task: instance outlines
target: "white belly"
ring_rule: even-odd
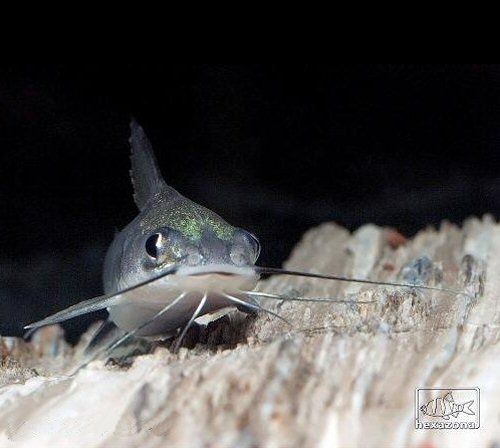
[[[147,325],[136,334],[140,336],[149,336],[163,334],[170,334],[186,325],[199,305],[203,295],[207,292],[207,301],[199,316],[235,305],[233,301],[223,296],[224,291],[244,301],[244,296],[237,291],[244,290],[251,290],[256,286],[257,278],[252,271],[251,275],[232,275],[211,273],[199,275],[175,275],[162,278],[122,294],[122,298],[117,305],[108,308],[110,319],[122,330],[131,331],[142,325],[153,317],[165,307],[174,302],[181,294],[186,293],[183,297],[163,314]]]

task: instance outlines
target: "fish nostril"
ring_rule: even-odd
[[[189,249],[186,255],[186,263],[191,266],[198,265],[202,262],[203,258],[203,257],[199,250],[198,249],[193,247]]]
[[[202,256],[199,254],[192,254],[187,257],[187,263],[192,266],[200,264],[202,260]]]

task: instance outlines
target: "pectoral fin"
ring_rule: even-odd
[[[46,318],[26,326],[23,328],[33,330],[45,326],[54,324],[79,316],[103,309],[104,309],[117,303],[121,300],[121,296],[113,294],[114,295],[104,295],[80,302],[52,315],[47,317]]]

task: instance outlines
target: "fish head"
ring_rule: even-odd
[[[132,151],[131,156],[132,167],[131,172],[135,201],[140,211],[139,215],[116,236],[107,253],[104,268],[104,286],[107,293],[126,289],[169,273],[168,278],[176,281],[180,289],[207,292],[216,287],[222,291],[235,292],[241,289],[253,289],[258,279],[254,267],[260,252],[260,245],[256,237],[244,229],[234,227],[214,212],[183,196],[165,182],[161,174],[150,143],[143,130],[136,122],[132,120],[130,142]]]
[[[426,405],[422,405],[420,408],[420,411],[425,415],[427,415],[427,409]]]
[[[253,267],[260,253],[260,244],[256,237],[246,230],[232,226],[214,212],[184,197],[172,188],[166,186],[162,191],[158,192],[141,212],[115,239],[108,252],[105,265],[105,286],[109,290],[124,289],[170,272],[178,287],[183,290],[204,290],[219,289],[230,293],[254,288],[258,279]]]

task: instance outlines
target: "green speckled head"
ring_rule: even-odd
[[[204,230],[211,230],[219,239],[228,241],[232,238],[235,229],[219,216],[210,210],[183,197],[177,193],[178,196],[172,200],[167,199],[171,195],[159,193],[155,196],[152,207],[154,212],[148,213],[143,222],[143,226],[150,227],[165,225],[177,231],[190,241],[195,242],[201,240]]]
[[[191,266],[208,266],[212,264],[244,267],[253,266],[259,254],[260,246],[255,237],[245,230],[233,227],[218,215],[210,210],[186,198],[165,183],[158,168],[150,143],[141,127],[133,121],[131,125],[132,133],[130,140],[132,151],[131,157],[132,165],[131,175],[134,188],[134,199],[140,211],[139,215],[116,236],[107,253],[104,268],[104,284],[106,293],[111,293],[140,283],[158,275],[172,267]]]

